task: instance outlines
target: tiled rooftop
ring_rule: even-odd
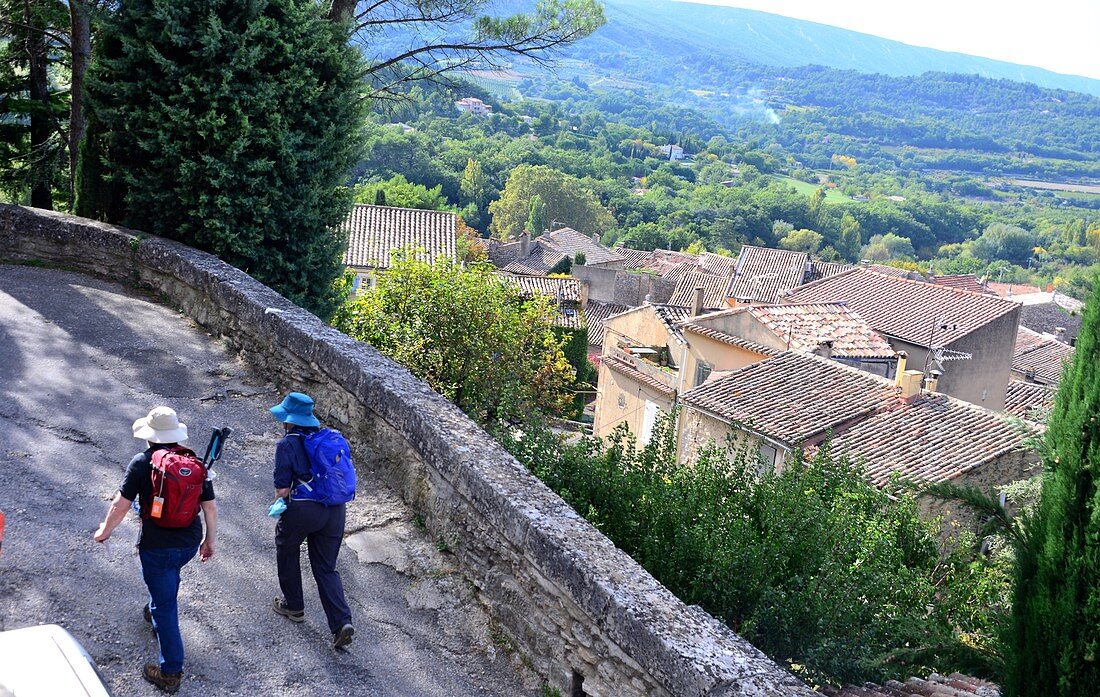
[[[456,242],[457,214],[446,212],[357,204],[352,209],[343,226],[349,237],[344,263],[348,266],[384,269],[391,265],[393,251],[411,248],[415,249],[415,258],[432,263],[440,259],[457,261]]]
[[[553,248],[572,259],[579,252],[585,253],[585,265],[594,265],[625,260],[622,256],[596,242],[592,237],[566,227],[545,234],[539,237],[539,241],[544,241]]]
[[[784,296],[782,302],[796,304],[827,302],[845,303],[854,310],[877,331],[888,336],[896,337],[920,346],[947,345],[1017,308],[1019,304],[991,295],[985,295],[919,281],[892,277],[862,268],[855,269],[799,287]]]
[[[588,325],[588,341],[590,345],[603,345],[605,333],[603,321],[612,316],[628,310],[628,306],[611,303],[605,303],[590,301],[585,308],[585,313]]]
[[[696,287],[703,287],[702,310],[708,310],[723,309],[728,307],[727,298],[727,291],[731,280],[730,276],[720,276],[709,273],[697,271],[688,271],[681,276],[673,293],[669,300],[669,304],[686,307],[694,307]]]
[[[745,245],[741,250],[736,263],[736,275],[730,289],[730,297],[764,303],[776,303],[781,294],[802,284],[807,270],[808,255],[802,252],[798,252]]]
[[[519,288],[524,297],[532,297],[537,294],[548,296],[559,302],[566,302],[579,303],[581,299],[581,282],[577,278],[568,277],[530,276],[499,273],[500,277]]]
[[[1005,283],[989,281],[985,284],[991,292],[1002,297],[1013,297],[1017,295],[1023,295],[1042,292],[1040,288],[1032,285]]]
[[[1025,327],[1019,327],[1012,363],[1013,371],[1027,376],[1036,382],[1056,386],[1060,381],[1065,364],[1073,360],[1075,349],[1069,345],[1035,332]]]
[[[689,321],[683,322],[680,326],[683,331],[704,336],[729,345],[750,350],[763,355],[772,356],[778,355],[781,351],[735,336],[726,333],[716,329]]]
[[[655,312],[658,317],[672,336],[681,344],[686,343],[679,325],[691,315],[690,308],[671,305],[652,305]]]
[[[935,483],[948,481],[1004,454],[1023,447],[1024,441],[1030,434],[995,412],[940,394],[924,394],[907,404],[877,414],[840,433],[832,442],[833,453],[864,461],[868,478],[877,486],[887,486],[893,474],[909,480]]]
[[[821,303],[800,305],[754,305],[746,310],[781,339],[789,342],[789,349],[804,352],[812,352],[825,341],[832,341],[832,355],[836,357],[855,358],[894,358],[896,354],[887,341],[870,327],[855,311],[841,303]]]
[[[528,254],[523,257],[518,257],[503,267],[504,271],[516,274],[542,276],[548,274],[566,255],[560,251],[544,244],[539,240],[535,240],[530,243]]]
[[[603,357],[601,364],[606,366],[611,370],[647,386],[665,396],[672,397],[675,393],[672,388],[653,377],[637,369],[628,361],[613,355]]]
[[[705,410],[723,419],[744,424],[747,428],[794,447],[832,428],[854,419],[863,418],[898,401],[891,382],[819,357],[785,351],[774,357],[735,370],[720,378],[709,380],[682,395],[681,400],[684,404]]]
[[[732,276],[735,270],[737,261],[736,257],[725,256],[709,252],[702,252],[698,257],[698,265],[704,271],[720,276]]]
[[[932,276],[929,280],[933,283],[946,286],[979,293],[987,293],[988,291],[975,274],[957,274],[953,275]]]
[[[992,683],[957,673],[946,676],[932,674],[927,679],[911,678],[904,683],[892,680],[880,686],[873,683],[865,683],[859,686],[849,685],[839,689],[826,686],[820,691],[828,697],[1002,697],[999,687]]]
[[[838,262],[810,261],[810,271],[804,276],[803,283],[807,283],[832,276],[854,268],[854,265]]]
[[[1057,387],[1014,380],[1009,383],[1006,393],[1005,412],[1023,419],[1031,421],[1041,420],[1053,407]]]

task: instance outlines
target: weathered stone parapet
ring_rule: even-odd
[[[283,387],[302,389],[315,394],[322,417],[337,425],[351,439],[359,464],[377,469],[423,517],[430,532],[452,550],[502,631],[562,695],[583,694],[599,697],[657,695],[769,696],[812,695],[812,691],[736,634],[698,608],[686,606],[568,506],[465,415],[408,372],[367,345],[347,337],[242,272],[205,253],[174,242],[83,219],[28,208],[0,205],[0,261],[49,263],[148,287],[241,353],[263,375]]]

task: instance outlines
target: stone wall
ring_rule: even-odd
[[[207,254],[173,242],[82,219],[15,206],[0,206],[0,261],[52,264],[147,287],[241,353],[258,371],[282,387],[305,390],[316,396],[321,417],[338,426],[351,439],[359,465],[378,469],[424,518],[432,536],[446,540],[499,626],[546,679],[563,694],[626,697],[649,695],[777,696],[814,694],[805,686],[704,611],[683,604],[532,475],[460,411],[406,371],[371,348],[340,333],[244,273]]]

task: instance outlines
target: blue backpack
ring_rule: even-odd
[[[311,467],[312,478],[306,482],[300,482],[292,498],[316,501],[327,506],[341,505],[355,498],[356,476],[348,441],[335,429],[323,428],[314,433],[303,436],[303,442]]]

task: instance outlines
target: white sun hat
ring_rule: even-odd
[[[138,439],[145,440],[152,443],[178,443],[186,440],[188,436],[186,425],[179,422],[176,412],[168,406],[159,406],[152,409],[146,417],[136,420],[133,425],[133,436]]]

